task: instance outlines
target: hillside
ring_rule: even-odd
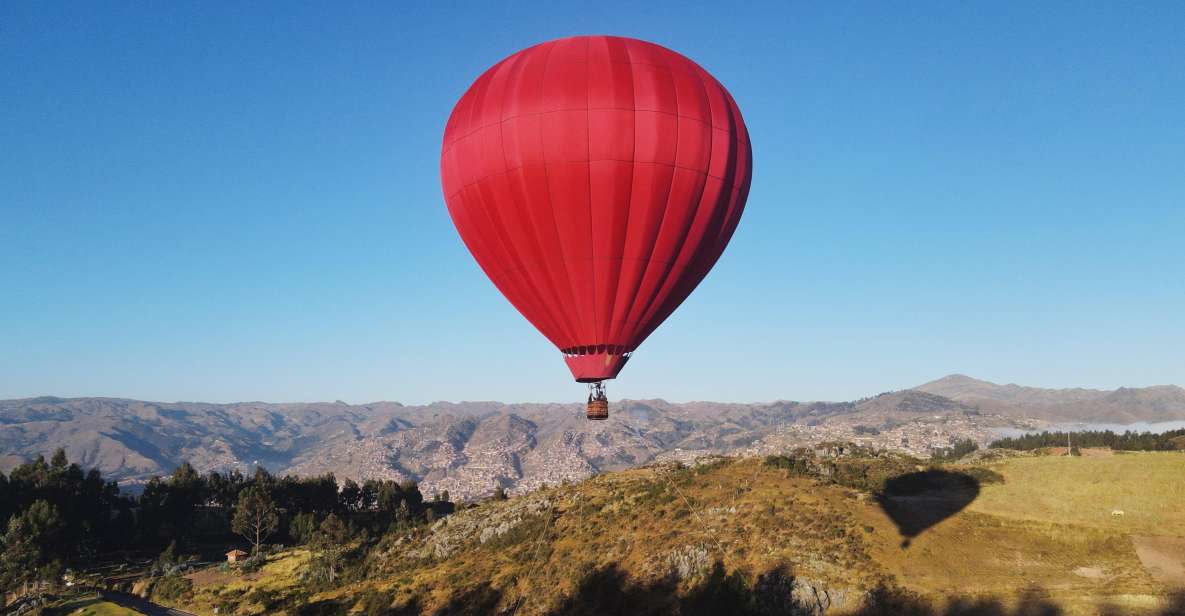
[[[1021,456],[998,459],[985,467],[959,466],[915,474],[908,458],[842,458],[823,463],[830,475],[804,475],[759,459],[721,460],[690,469],[667,465],[604,474],[573,485],[552,487],[506,501],[488,501],[404,536],[387,537],[360,562],[358,577],[337,588],[310,591],[298,580],[309,554],[298,549],[273,557],[262,573],[250,578],[195,573],[195,589],[177,603],[199,614],[212,614],[216,605],[243,613],[343,613],[352,608],[402,614],[887,614],[1010,615],[1177,614],[1185,605],[1185,577],[1165,576],[1158,563],[1185,562],[1185,538],[1180,477],[1185,471],[1185,455],[1172,452],[1075,459]],[[890,474],[879,480],[881,468],[904,469],[912,488]],[[845,485],[882,485],[881,497]],[[1094,483],[1090,491],[1078,490],[1078,482],[1090,476]]]
[[[1012,384],[1002,385],[955,374],[913,388],[977,407],[986,411],[1021,417],[1037,418],[1045,420],[1102,423],[1162,422],[1185,418],[1185,389],[1170,385],[1139,388],[1121,388],[1114,390],[1074,389],[1049,389],[1023,386]]]

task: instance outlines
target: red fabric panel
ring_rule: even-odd
[[[448,209],[463,240],[485,273],[515,307],[568,357],[574,376],[585,381],[615,377],[625,358],[690,294],[722,254],[742,214],[751,176],[751,148],[739,108],[723,86],[693,61],[652,43],[618,37],[594,36],[563,39],[534,46],[505,59],[480,76],[458,102],[446,125],[441,157],[442,184]]]

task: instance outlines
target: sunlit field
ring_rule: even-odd
[[[70,616],[136,616],[141,613],[106,601],[96,599],[94,600],[84,600],[76,602],[77,607],[73,604],[65,606],[63,609],[72,611],[63,612]]]
[[[989,485],[969,508],[974,511],[1013,518],[1077,524],[1132,534],[1185,536],[1185,452],[1130,452],[1101,457],[1024,457],[1008,459],[992,466],[1005,477],[1005,483]]]

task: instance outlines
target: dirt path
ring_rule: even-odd
[[[1144,567],[1154,579],[1170,587],[1185,588],[1185,538],[1175,537],[1131,536],[1137,554]]]
[[[159,605],[138,597],[124,593],[104,590],[100,592],[101,597],[105,600],[127,608],[132,609],[149,616],[197,616],[192,613]]]

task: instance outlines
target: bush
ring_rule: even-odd
[[[303,512],[295,515],[292,520],[289,526],[289,535],[300,544],[307,544],[313,537],[317,528],[317,523],[315,514],[311,512]]]
[[[247,593],[245,597],[246,602],[259,604],[266,610],[273,610],[279,607],[281,599],[279,593],[273,590],[260,588],[257,588]]]
[[[788,470],[791,475],[806,476],[813,475],[810,460],[804,457],[788,455],[770,455],[765,458],[764,465],[776,468],[780,468]]]
[[[731,461],[728,459],[714,459],[695,466],[693,471],[697,475],[705,475],[729,465]]]
[[[978,443],[970,439],[965,439],[957,442],[951,447],[938,450],[931,455],[931,459],[935,461],[955,461],[979,449]]]
[[[394,600],[392,594],[371,588],[366,591],[361,597],[358,606],[364,616],[383,616],[393,613],[392,605]]]
[[[262,555],[257,555],[242,561],[239,567],[239,572],[246,574],[255,573],[262,569],[266,559]]]
[[[180,576],[172,575],[159,578],[152,586],[151,594],[155,597],[168,601],[177,601],[192,590],[192,582],[188,579]]]
[[[501,534],[488,539],[484,545],[488,548],[501,551],[515,546],[532,545],[543,535],[543,530],[551,525],[550,512],[540,513],[540,514],[524,516],[518,524]],[[590,516],[588,519],[595,519]]]

